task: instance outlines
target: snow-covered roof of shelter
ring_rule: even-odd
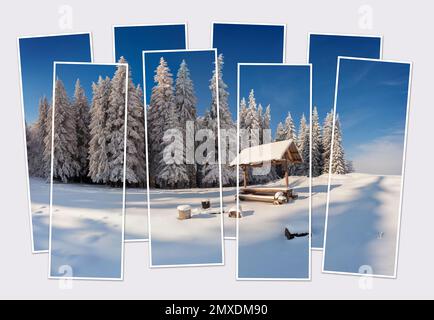
[[[239,165],[259,165],[265,162],[279,162],[288,161],[294,163],[298,163],[302,162],[302,158],[298,149],[296,145],[292,139],[264,144],[251,147],[243,149],[238,156],[230,164],[230,166],[236,166],[239,159]]]

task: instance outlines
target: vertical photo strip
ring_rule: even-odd
[[[113,27],[113,38],[114,62],[129,63],[129,83],[127,143],[126,174],[125,242],[148,241],[148,225],[146,179],[145,136],[145,122],[143,98],[143,74],[142,51],[147,50],[168,50],[187,49],[187,24],[173,24],[133,25],[117,25]]]
[[[308,33],[308,62],[312,64],[313,73],[312,86],[313,111],[312,118],[318,120],[318,128],[313,128],[312,147],[313,156],[312,161],[312,248],[322,250],[323,246],[327,199],[329,165],[330,161],[331,137],[332,133],[331,129],[332,125],[337,64],[338,56],[344,56],[377,59],[382,58],[382,40],[381,36]],[[351,164],[347,163],[345,171],[350,170]],[[363,110],[353,110],[353,112],[361,114]]]
[[[123,274],[125,171],[128,83],[128,65],[123,63],[103,64],[64,62],[54,62],[53,112],[49,130],[51,134],[51,189],[49,259],[49,278],[112,280],[122,280]]]
[[[236,192],[236,170],[230,164],[239,152],[236,148],[237,106],[237,63],[285,63],[286,24],[245,23],[213,22],[212,27],[211,39],[212,47],[217,49],[219,64],[219,107],[220,117],[222,161],[221,166],[222,173],[223,201],[224,205],[230,207],[235,206]],[[224,225],[225,239],[235,239],[236,233],[236,221],[229,216],[224,216]]]
[[[337,72],[332,135],[328,201],[324,245],[323,272],[374,276],[396,278],[400,220],[404,175],[406,142],[411,80],[412,63],[348,57],[339,57]]]
[[[21,87],[21,98],[25,144],[25,157],[29,207],[28,211],[30,219],[32,253],[48,252],[49,242],[49,222],[51,153],[50,148],[51,138],[48,130],[52,112],[53,62],[57,60],[64,61],[71,61],[92,62],[92,42],[90,33],[76,33],[72,34],[63,34],[21,37],[17,38],[18,46],[19,68]]]
[[[151,267],[168,267],[214,265],[224,265],[223,214],[219,141],[219,73],[220,67],[215,48],[206,50],[177,50],[143,51],[143,71],[145,87],[147,164],[149,242]]]
[[[237,222],[237,280],[310,280],[310,259],[311,240],[310,233],[311,183],[311,129],[318,125],[311,117],[311,65],[271,64],[249,64],[239,63],[238,68],[238,125],[240,154],[230,164],[237,167],[239,180],[237,192],[237,204],[233,213]]]

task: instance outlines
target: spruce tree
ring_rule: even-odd
[[[89,107],[87,99],[84,90],[81,86],[78,78],[75,85],[74,100],[72,106],[74,110],[76,123],[77,151],[76,158],[78,165],[79,163],[78,175],[81,180],[86,177],[88,173],[88,162],[89,134],[89,128],[90,120]]]
[[[63,182],[67,182],[78,176],[80,167],[76,157],[78,150],[77,146],[76,125],[76,114],[70,102],[62,81],[57,78],[55,85],[54,118],[54,139],[53,144],[54,148],[53,153],[53,178]]]
[[[315,177],[322,175],[324,165],[323,160],[323,144],[320,125],[318,112],[316,106],[315,106],[313,110],[312,117],[312,176]]]
[[[344,153],[340,123],[338,114],[336,116],[336,120],[335,120],[333,140],[332,149],[332,159],[331,168],[333,174],[346,174],[346,163]]]
[[[160,62],[155,71],[154,81],[155,85],[152,90],[149,107],[147,111],[147,125],[149,165],[149,171],[150,180],[149,182],[151,186],[155,186],[155,178],[158,173],[158,168],[161,164],[163,138],[168,114],[173,109],[175,102],[172,73],[171,74],[166,62],[162,56]]]
[[[45,96],[39,100],[39,109],[38,118],[35,124],[30,129],[32,136],[34,152],[34,156],[33,175],[40,177],[49,177],[49,170],[48,172],[49,165],[45,161],[44,152],[45,146],[44,142],[48,132],[48,115],[50,108],[47,98]]]
[[[323,152],[323,168],[322,172],[325,173],[329,173],[330,159],[331,144],[333,127],[333,110],[327,113],[327,114],[323,124],[322,140]]]
[[[124,174],[124,161],[125,111],[126,104],[125,97],[127,88],[126,85],[127,69],[125,65],[118,65],[114,75],[111,81],[111,88],[109,98],[108,118],[106,123],[108,132],[108,159],[110,171],[110,175],[109,180],[112,185],[122,185]]]
[[[108,130],[107,126],[111,80],[107,76],[104,80],[100,76],[97,84],[93,83],[92,86],[93,91],[92,106],[90,110],[90,118],[91,118],[89,127],[90,131],[90,137],[88,154],[89,166],[89,171],[88,175],[94,183],[108,183],[110,176],[110,169],[108,155]]]
[[[197,100],[193,83],[190,76],[190,72],[186,63],[183,59],[178,71],[175,86],[176,113],[179,119],[180,129],[182,133],[183,140],[187,142],[187,122],[195,122],[197,116],[196,107]],[[195,189],[196,185],[196,163],[186,164],[188,174],[189,186]],[[194,161],[194,144],[192,145],[185,143],[185,152],[186,156],[190,156]]]
[[[300,121],[298,140],[298,147],[302,157],[303,162],[297,166],[297,174],[303,176],[309,176],[310,158],[310,130],[308,125],[304,113]]]

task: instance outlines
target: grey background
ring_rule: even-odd
[[[434,298],[434,268],[433,245],[434,209],[432,205],[434,174],[431,161],[434,157],[431,131],[434,117],[434,108],[432,104],[434,57],[432,37],[434,5],[429,1],[299,1],[295,4],[288,1],[261,0],[239,1],[228,0],[210,1],[166,1],[163,6],[159,1],[128,1],[105,3],[79,0],[69,2],[73,10],[73,29],[62,29],[59,24],[59,5],[69,4],[65,1],[11,1],[0,11],[2,76],[1,83],[0,167],[1,171],[0,211],[2,216],[0,224],[0,298],[136,298],[237,299],[362,298]],[[414,61],[406,169],[398,273],[398,279],[361,279],[357,277],[321,274],[322,252],[312,252],[312,282],[240,282],[235,280],[235,261],[236,247],[234,241],[226,241],[226,266],[148,270],[148,243],[129,243],[125,245],[125,280],[121,282],[74,281],[71,289],[64,289],[64,283],[47,279],[48,259],[47,254],[31,255],[22,123],[16,41],[16,36],[85,31],[93,32],[94,62],[112,62],[112,24],[188,22],[190,48],[206,48],[210,46],[210,29],[212,21],[281,23],[287,23],[287,45],[286,62],[305,63],[307,55],[307,32],[374,34],[384,35],[383,59]],[[358,9],[367,3],[373,10],[373,29],[367,30],[360,27]]]

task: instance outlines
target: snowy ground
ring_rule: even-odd
[[[62,266],[71,266],[74,277],[105,278],[121,278],[123,240],[122,235],[122,209],[123,193],[121,188],[112,188],[105,186],[100,186],[81,184],[66,184],[54,183],[53,188],[53,206],[51,252],[51,276],[63,276]]]
[[[44,179],[38,178],[34,178],[30,177],[29,181],[30,191],[31,205],[32,219],[34,250],[37,251],[41,251],[48,250],[49,242],[49,206],[50,188],[50,184]]]
[[[371,269],[374,275],[394,276],[396,243],[397,237],[397,228],[399,216],[400,192],[401,176],[385,176],[354,173],[343,176],[336,175],[332,177],[332,183],[341,186],[331,191],[324,264],[324,270],[338,272],[359,273],[360,268],[367,270]]]
[[[148,221],[147,198],[147,194],[146,189],[130,188],[126,188],[126,200],[125,223],[125,240],[148,240]]]
[[[299,196],[299,198],[283,205],[274,205],[270,203],[247,201],[240,201],[243,211],[243,217],[239,220],[238,249],[238,278],[289,279],[304,279],[309,277],[309,258],[310,252],[308,236],[287,240],[284,234],[285,227],[296,232],[309,232],[309,179],[304,177],[290,177],[290,184]],[[283,180],[269,185],[284,186]]]
[[[321,249],[323,248],[324,237],[325,221],[326,214],[327,196],[329,174],[325,174],[318,177],[312,178],[312,248]],[[337,188],[339,189],[340,185],[338,181],[332,181],[330,189],[333,190]]]
[[[222,231],[221,214],[193,214],[191,219],[183,220],[178,220],[177,206],[183,204],[191,205],[193,209],[201,207],[201,200],[210,199],[212,208],[220,209],[220,197],[219,188],[214,189],[172,190],[151,189],[150,194],[150,209],[152,266],[167,266],[197,264],[215,264],[222,263],[222,256],[223,252],[222,241]]]

